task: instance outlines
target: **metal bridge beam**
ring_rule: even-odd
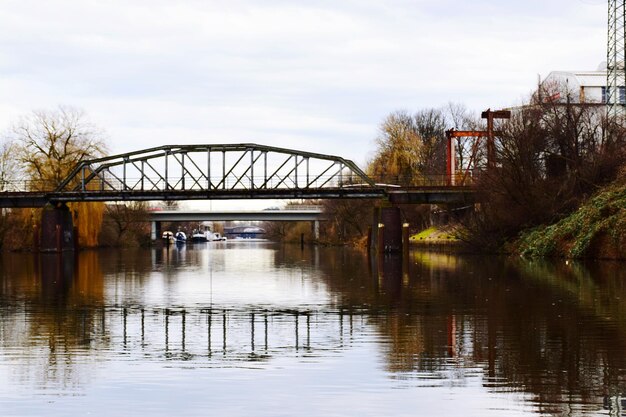
[[[100,201],[197,200],[252,199],[280,199],[389,198],[396,203],[444,203],[461,201],[466,202],[473,191],[456,187],[432,188],[446,183],[428,181],[421,189],[408,189],[389,184],[377,184],[351,161],[335,156],[246,143],[248,144],[217,144],[165,146],[85,161],[78,165],[56,190],[35,193],[23,192],[0,192],[0,207],[40,207],[48,203]],[[221,171],[221,177],[211,177]]]

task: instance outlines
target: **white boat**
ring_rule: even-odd
[[[195,230],[192,234],[191,241],[195,243],[200,243],[209,241],[209,232],[199,231],[200,230]]]
[[[221,236],[220,233],[216,232],[213,232],[210,240],[213,241],[225,241],[228,239],[224,236]]]
[[[176,243],[186,243],[187,239],[187,237],[185,233],[181,231],[178,231],[175,235],[175,239]]]
[[[175,239],[173,232],[169,231],[164,231],[162,235],[162,241],[163,239],[164,243],[168,243],[168,244],[176,240]]]

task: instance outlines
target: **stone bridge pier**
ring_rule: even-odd
[[[399,208],[395,207],[384,207],[380,208],[376,207],[373,212],[373,218],[370,235],[370,250],[375,253],[395,253],[403,251],[403,240],[406,240],[404,247],[408,249],[408,236],[405,237],[404,228],[401,219],[401,213]]]
[[[41,252],[54,252],[73,251],[76,247],[76,240],[77,238],[73,224],[72,215],[69,209],[65,204],[54,206],[47,206],[43,209],[41,221],[41,227],[35,236],[35,244]]]

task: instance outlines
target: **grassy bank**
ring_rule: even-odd
[[[626,181],[622,180],[605,188],[587,201],[576,211],[554,224],[538,227],[522,234],[518,241],[513,244],[513,251],[527,257],[557,257],[580,258],[617,259],[626,259]]]
[[[435,227],[434,226],[420,232],[409,237],[409,242],[414,245],[431,246],[453,246],[461,244],[461,242],[458,238],[457,231],[458,226],[450,225]]]

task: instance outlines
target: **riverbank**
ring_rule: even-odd
[[[626,180],[622,179],[604,188],[599,192],[580,206],[578,210],[554,224],[541,226],[523,233],[520,238],[511,244],[509,249],[514,252],[526,257],[562,257],[569,258],[626,259]]]
[[[445,225],[443,226],[434,226],[420,232],[409,237],[409,241],[411,245],[433,248],[461,247],[464,243],[458,238],[460,225]]]
[[[605,187],[582,204],[577,210],[553,224],[542,225],[522,232],[519,237],[512,239],[504,245],[503,252],[512,255],[518,255],[529,258],[607,259],[612,260],[626,260],[626,177],[621,179]],[[458,237],[461,231],[461,225],[446,225],[427,229],[411,236],[409,242],[413,245],[431,249],[453,247],[463,248],[465,242]]]

